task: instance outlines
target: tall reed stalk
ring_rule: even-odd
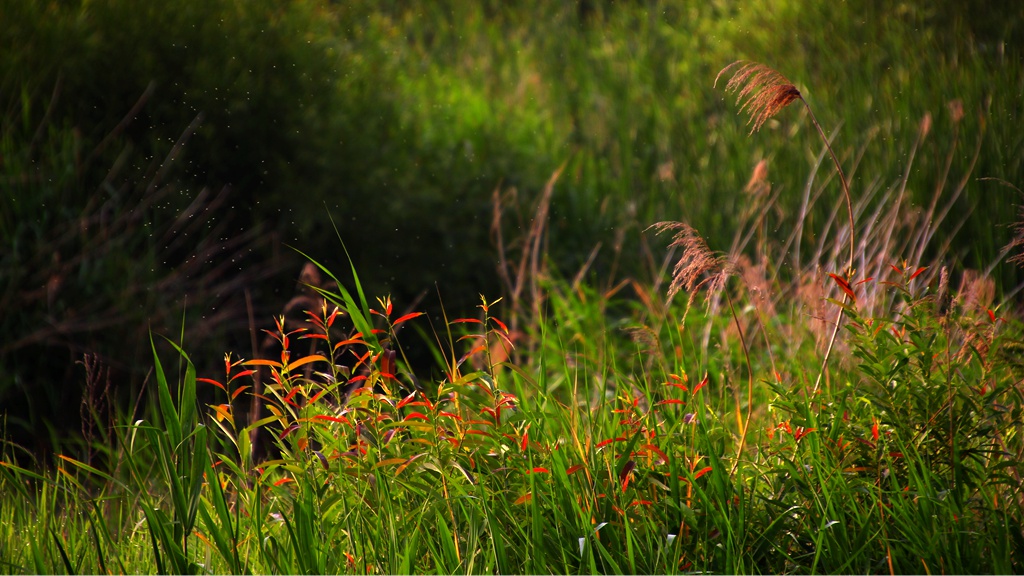
[[[727,92],[737,93],[737,103],[742,105],[740,111],[747,111],[750,116],[748,123],[752,125],[750,134],[757,131],[770,119],[794,101],[799,100],[805,107],[812,122],[829,152],[841,181],[848,215],[849,235],[849,255],[845,274],[847,283],[852,277],[855,254],[855,225],[849,184],[841,165],[829,141],[809,104],[798,89],[781,73],[763,64],[741,60],[731,63],[720,71],[715,80],[715,87],[723,75],[733,73],[725,88]],[[846,308],[841,307],[830,338],[814,388],[814,393],[819,390]],[[844,305],[852,300],[849,294],[844,294]]]

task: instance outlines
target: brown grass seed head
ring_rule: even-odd
[[[751,133],[757,131],[770,119],[795,100],[802,99],[801,93],[784,75],[765,65],[753,62],[737,61],[723,68],[715,79],[715,86],[722,76],[736,69],[726,86],[726,92],[737,93],[737,104],[741,105],[740,112],[746,111],[750,116],[748,124],[752,124]]]
[[[703,287],[707,288],[709,297],[723,288],[730,272],[728,264],[725,258],[714,254],[697,231],[687,224],[678,222],[660,222],[652,226],[659,234],[668,231],[674,231],[673,240],[669,246],[682,248],[682,254],[673,269],[673,278],[669,288],[668,296],[670,300],[681,290],[690,293],[691,303],[697,290]]]

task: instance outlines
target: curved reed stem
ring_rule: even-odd
[[[741,111],[747,111],[750,116],[748,124],[752,124],[751,133],[760,129],[763,124],[795,100],[800,100],[804,105],[814,126],[825,144],[840,177],[843,189],[843,194],[848,214],[849,236],[849,255],[845,274],[848,279],[852,277],[856,249],[854,216],[849,184],[840,163],[810,106],[799,91],[787,78],[777,71],[763,64],[743,61],[736,61],[721,70],[715,80],[716,86],[719,79],[730,70],[735,69],[725,91],[737,93],[737,103],[741,105]],[[827,366],[846,308],[841,308],[827,347],[819,374],[814,387],[814,392],[818,391]],[[844,305],[850,301],[850,296],[844,295]]]

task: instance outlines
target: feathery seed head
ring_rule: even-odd
[[[734,73],[725,87],[726,91],[737,94],[737,104],[742,104],[740,111],[746,111],[751,116],[747,124],[752,124],[751,133],[758,131],[763,124],[795,100],[802,99],[801,93],[787,78],[777,71],[763,64],[744,61],[737,61],[723,68],[715,79],[715,86],[722,76],[730,72]]]
[[[682,248],[682,254],[673,269],[673,277],[668,294],[669,300],[682,290],[690,293],[691,303],[697,290],[703,287],[707,288],[709,297],[723,288],[731,272],[731,267],[725,257],[715,255],[709,248],[706,242],[695,229],[687,224],[678,222],[661,222],[650,226],[659,232],[674,231],[673,241],[669,246]]]

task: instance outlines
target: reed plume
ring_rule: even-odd
[[[671,300],[679,291],[689,292],[689,304],[693,300],[698,289],[707,287],[709,297],[723,288],[731,270],[726,258],[714,254],[697,231],[688,224],[677,222],[661,222],[650,226],[659,232],[674,231],[673,240],[669,247],[680,247],[683,253],[673,268],[673,278],[669,288],[668,296]]]
[[[726,86],[726,92],[737,92],[737,104],[742,103],[740,111],[748,111],[750,118],[748,125],[753,124],[750,134],[760,129],[766,121],[770,119],[795,100],[802,99],[801,93],[785,76],[763,64],[741,61],[737,61],[723,68],[716,77],[715,87],[722,75],[734,68],[738,68]]]

